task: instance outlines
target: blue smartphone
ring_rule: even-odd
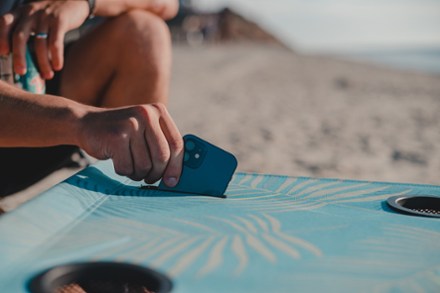
[[[179,181],[176,186],[171,188],[160,182],[158,190],[163,190],[203,195],[223,197],[227,187],[237,166],[237,161],[234,155],[217,147],[202,139],[192,134],[188,134],[183,137],[184,141],[184,153],[182,173]]]

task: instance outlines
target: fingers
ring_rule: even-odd
[[[67,30],[66,21],[58,14],[54,14],[54,7],[43,3],[35,2],[13,12],[0,17],[0,55],[8,54],[11,48],[12,48],[14,67],[14,71],[21,75],[26,74],[26,45],[31,35],[34,36],[34,47],[40,73],[44,79],[51,79],[54,74],[54,70],[58,71],[62,69],[64,60],[63,56],[64,50],[64,36]],[[12,46],[9,41],[9,37],[12,32]],[[58,5],[57,3],[52,5]]]
[[[49,53],[47,43],[47,35],[49,30],[49,26],[47,18],[47,13],[44,11],[40,11],[37,16],[38,18],[36,32],[34,39],[35,53],[39,67],[40,75],[45,79],[52,79],[54,75],[49,59]]]
[[[129,177],[134,180],[138,181],[147,178],[153,166],[150,156],[149,148],[145,139],[144,130],[140,128],[139,122],[135,119],[132,118],[132,123],[135,128],[135,133],[134,137],[130,141],[130,150],[132,155],[133,167],[133,173]]]
[[[118,143],[113,146],[113,150],[111,155],[109,156],[113,158],[115,172],[120,175],[130,177],[133,173],[133,159],[131,155],[129,143],[129,137],[124,135],[118,142]]]
[[[131,178],[137,180],[144,179],[147,183],[151,184],[162,178],[167,186],[172,187],[178,183],[181,173],[183,157],[183,140],[180,133],[164,105],[160,104],[154,104],[146,106],[140,106],[143,111],[142,120],[137,121],[141,125],[133,125],[140,130],[137,131],[138,135],[135,140],[131,140],[131,147],[134,169],[134,174]],[[143,137],[139,136],[141,129],[144,129]]]
[[[13,27],[17,19],[17,14],[15,13],[8,13],[0,17],[0,55],[8,55],[10,52],[10,41],[9,37]]]
[[[149,148],[152,164],[152,168],[148,175],[145,179],[146,182],[151,184],[159,180],[162,176],[168,164],[170,157],[170,149],[166,138],[161,128],[159,121],[161,115],[151,113],[150,116],[158,115],[152,119],[149,119],[148,124],[145,131],[145,139]]]
[[[168,164],[165,171],[163,175],[163,179],[165,184],[170,187],[174,187],[179,181],[181,173],[183,161],[184,147],[184,143],[181,135],[178,129],[166,108],[162,105],[161,107],[163,107],[160,122],[161,128],[167,140],[170,151],[170,156]]]
[[[134,180],[140,180],[144,179],[147,183],[151,184],[163,178],[166,185],[172,187],[178,183],[181,174],[183,157],[183,140],[176,126],[164,105],[156,104],[134,106],[104,111],[97,114],[93,124],[97,127],[92,133],[90,139],[97,144],[85,142],[85,149],[93,156],[100,158],[113,158],[115,170],[118,174],[127,176]],[[89,128],[94,129],[92,124]],[[98,139],[93,136],[97,135]]]
[[[53,69],[57,71],[61,70],[63,67],[64,60],[63,56],[64,52],[64,36],[67,30],[66,25],[60,18],[54,18],[56,17],[50,19],[50,24],[49,22],[50,30],[48,40],[50,53],[51,57],[51,64]]]
[[[37,58],[38,65],[41,76],[45,79],[52,79],[54,74],[49,59],[49,52],[47,46],[47,35],[49,31],[49,26],[47,18],[47,13],[44,9],[38,12],[37,18],[36,33],[34,38],[35,54]]]
[[[17,74],[24,75],[26,72],[26,45],[32,31],[34,22],[32,17],[22,17],[20,22],[18,22],[14,31],[12,38],[12,50],[13,56],[14,70]]]

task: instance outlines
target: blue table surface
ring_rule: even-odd
[[[385,202],[388,197],[396,195],[427,195],[440,196],[440,186],[294,177],[236,173],[228,188],[226,199],[139,189],[140,183],[115,174],[110,160],[87,168],[15,210],[0,217],[0,292],[26,292],[26,284],[31,277],[49,267],[70,262],[106,260],[139,264],[163,272],[173,280],[174,292],[440,292],[440,219],[399,214],[388,207]]]

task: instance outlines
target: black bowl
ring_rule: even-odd
[[[414,215],[440,218],[440,197],[425,195],[419,195],[415,196],[395,196],[388,198],[387,203],[394,209],[401,212]]]
[[[171,291],[172,287],[172,283],[170,279],[164,275],[151,269],[131,264],[110,262],[91,262],[89,263],[76,263],[57,266],[49,269],[39,274],[29,281],[28,287],[31,293],[136,293],[148,293],[152,292],[159,293],[166,293]]]

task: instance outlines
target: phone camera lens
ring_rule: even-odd
[[[200,154],[198,153],[197,153],[193,156],[197,159],[201,158],[200,157]]]
[[[189,140],[185,143],[185,146],[186,150],[191,151],[195,148],[195,143],[193,141]]]

